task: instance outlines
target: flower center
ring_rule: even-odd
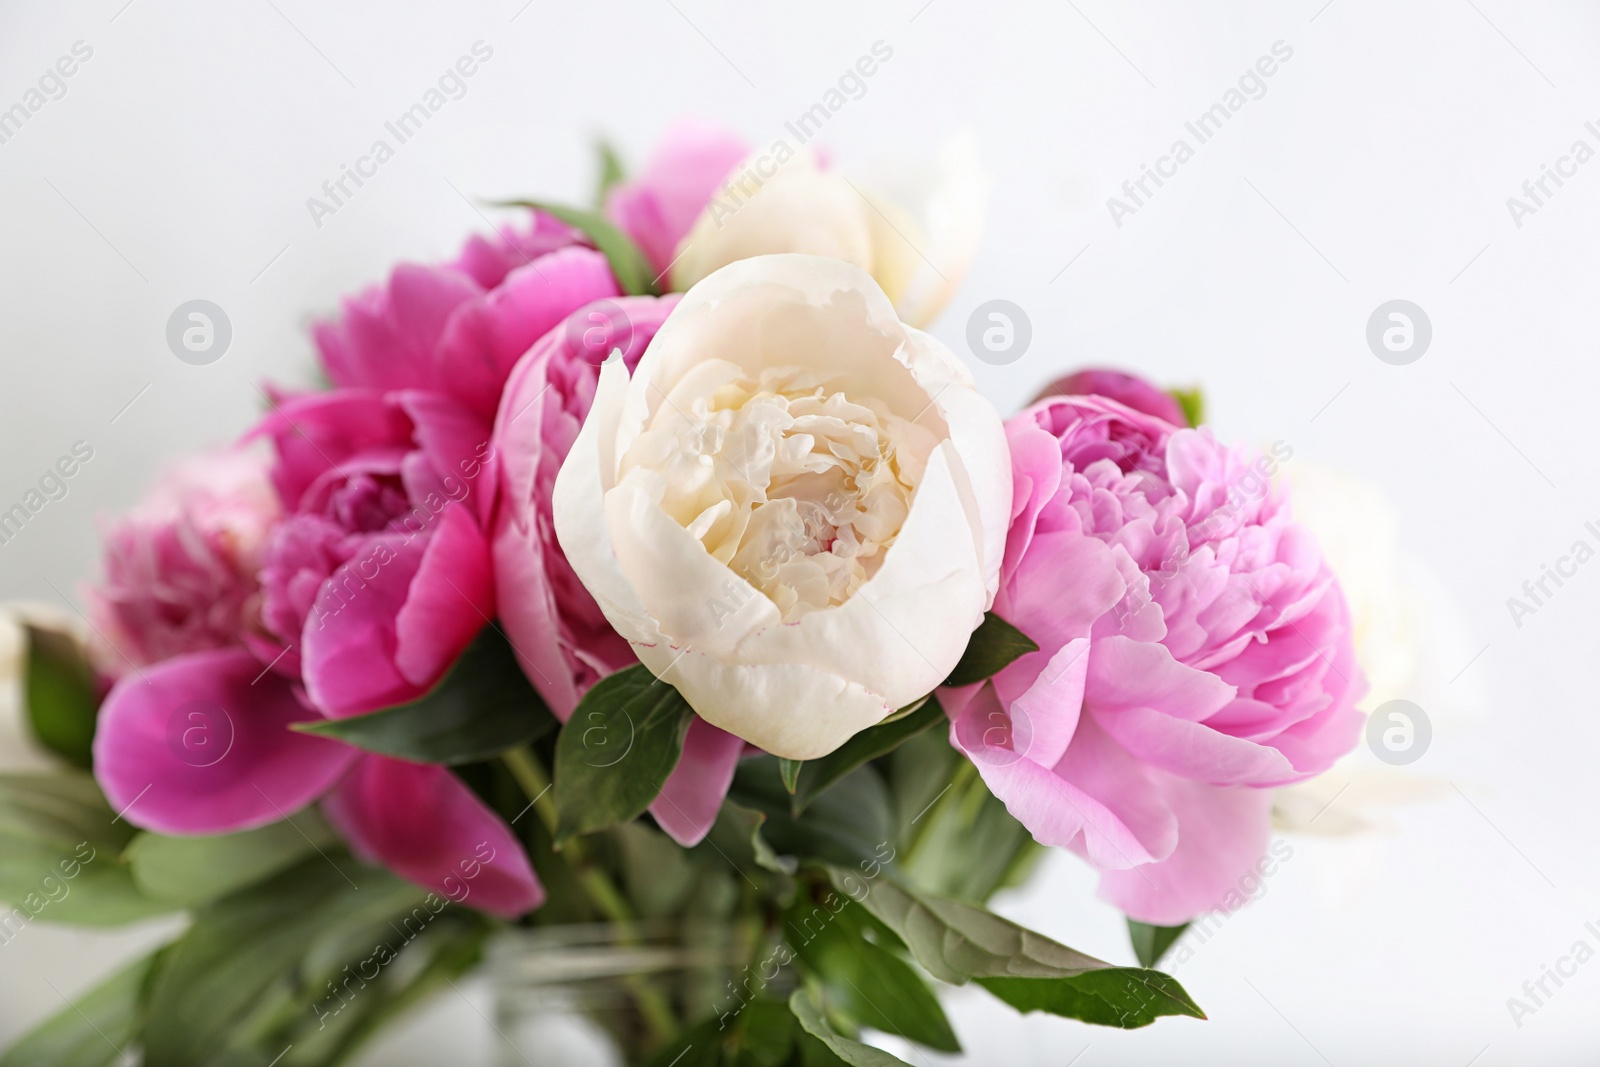
[[[936,439],[935,434],[894,413],[875,397],[856,401],[817,372],[795,367],[768,368],[755,379],[729,363],[709,364],[660,400],[650,424],[629,449],[621,468],[653,471],[662,508],[703,544],[706,550],[775,602],[786,622],[844,601],[875,574],[902,527]]]

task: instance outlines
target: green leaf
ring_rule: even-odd
[[[894,826],[887,789],[873,765],[863,765],[840,780],[837,785],[816,799],[800,816],[793,813],[790,799],[776,771],[774,756],[761,756],[742,760],[736,771],[730,799],[767,815],[762,834],[778,854],[850,865],[863,861],[887,862],[893,855]]]
[[[646,810],[678,763],[693,711],[673,686],[656,678],[641,664],[601,679],[583,698],[557,737],[554,767],[554,797],[558,813],[557,846],[575,836],[632,821]]]
[[[27,647],[25,695],[28,720],[34,734],[41,743],[74,765],[87,770],[91,765],[91,750],[99,701],[94,676],[81,646],[75,638],[62,632],[25,624]]]
[[[361,962],[381,943],[402,959],[407,937],[428,929],[434,918],[424,899],[438,899],[386,872],[361,866],[340,850],[329,857],[314,856],[266,882],[197,911],[187,932],[165,951],[150,983],[144,1041],[147,1062],[172,1067],[198,1067],[218,1063],[253,1062],[235,1050],[251,1047],[273,1030],[297,1023],[333,994],[324,986],[339,974],[339,963]]]
[[[1132,944],[1137,958],[1143,967],[1151,968],[1156,966],[1165,954],[1187,929],[1189,924],[1168,927],[1156,926],[1128,919],[1127,923]]]
[[[187,908],[209,903],[274,875],[313,854],[317,848],[336,848],[339,838],[312,807],[287,820],[248,831],[218,836],[170,837],[144,832],[135,837],[124,853],[138,887],[149,897]]]
[[[859,1025],[890,1033],[942,1052],[962,1051],[945,1015],[928,985],[906,962],[870,939],[878,931],[859,909],[844,905],[836,914],[807,897],[791,913],[787,925],[791,931],[811,930],[808,919],[818,919],[817,932],[796,946],[801,960],[819,979],[831,1003]]]
[[[1156,971],[1116,967],[1071,949],[973,905],[903,888],[883,877],[868,883],[853,872],[830,867],[832,882],[900,937],[917,961],[935,978],[958,985],[974,980],[1020,1011],[1044,1011],[1097,1024],[1131,1028],[1147,1025],[1162,1015],[1205,1016],[1175,979]]]
[[[803,989],[794,991],[789,1001],[790,1009],[806,1033],[819,1042],[841,1063],[854,1067],[907,1067],[905,1062],[883,1051],[836,1034],[829,1025],[820,1006],[809,991]],[[807,1064],[823,1062],[808,1057]]]
[[[644,254],[625,233],[597,211],[587,211],[541,201],[514,200],[498,202],[494,206],[528,208],[543,212],[583,232],[606,258],[621,288],[627,295],[658,295],[659,291],[653,279],[651,266]]]
[[[634,822],[613,828],[611,839],[617,850],[623,890],[639,918],[648,920],[667,917],[675,913],[693,890],[698,872],[690,859],[690,854],[665,834],[641,822]]]
[[[723,1050],[727,1039],[731,1032],[717,1017],[712,1017],[679,1034],[669,1041],[647,1062],[646,1067],[723,1067]]]
[[[30,775],[0,775],[0,900],[15,907],[0,914],[0,939],[7,942],[32,920],[90,925],[116,925],[175,910],[171,905],[150,899],[140,892],[121,854],[136,831],[110,809],[93,778],[81,771],[63,770],[55,773]]]
[[[326,990],[325,977],[346,978],[349,972],[326,968],[318,976],[325,984],[308,981],[286,1007],[289,1022],[255,1043],[261,1067],[267,1067],[272,1057],[292,1048],[275,1067],[331,1067],[344,1061],[388,1022],[406,1017],[414,1005],[475,968],[482,961],[484,946],[492,928],[487,921],[443,915],[404,946],[403,953],[380,971],[378,978],[364,986],[355,983],[356,998],[334,1011],[340,1001]],[[356,970],[370,966],[372,948],[361,951]],[[317,1005],[306,1012],[307,1001]]]
[[[1021,656],[1038,650],[1039,646],[1015,627],[990,611],[971,637],[965,652],[945,683],[951,686],[964,686],[984,680],[996,674]]]
[[[959,763],[953,774],[945,774],[936,779],[947,784],[936,802],[926,801],[916,810],[902,809],[901,818],[917,820],[910,828],[915,835],[901,860],[909,882],[924,890],[981,904],[1041,852],[1028,830],[1010,814],[1004,803],[993,795],[971,763]],[[947,734],[936,738],[948,749]]]
[[[793,875],[797,865],[794,860],[779,857],[762,833],[768,818],[765,813],[729,800],[724,802],[705,841],[694,849],[717,855],[741,872],[748,872],[753,865],[780,875]]]
[[[1175,978],[1156,970],[1109,967],[1070,979],[980,978],[977,983],[1014,1008],[1024,1013],[1038,1011],[1100,1025],[1129,1029],[1148,1026],[1161,1016],[1180,1015],[1202,1019],[1206,1017]]]
[[[153,953],[123,968],[91,991],[75,999],[12,1046],[0,1062],[0,1067],[103,1067],[123,1059],[122,1050],[127,1049],[142,1024],[141,994],[155,958]]]
[[[945,716],[937,700],[930,696],[907,713],[856,734],[842,746],[826,756],[806,762],[799,769],[796,785],[789,787],[794,796],[793,809],[800,812],[826,789],[861,765],[892,752],[905,742],[943,721]]]
[[[801,771],[806,761],[783,758],[778,758],[778,765],[781,778],[787,791],[793,796],[796,792]]]
[[[412,702],[364,715],[296,724],[294,729],[338,740],[369,751],[420,763],[459,764],[486,760],[515,745],[536,739],[553,729],[557,723],[519,667],[512,648],[495,626],[485,628],[435,688]]]
[[[612,188],[621,183],[625,178],[625,169],[613,146],[603,139],[597,142],[596,149],[599,159],[599,174],[594,201],[595,211],[603,211],[607,197]]]
[[[1177,388],[1168,390],[1169,395],[1179,404],[1190,427],[1199,427],[1205,421],[1205,409],[1203,393],[1199,386],[1187,389]]]

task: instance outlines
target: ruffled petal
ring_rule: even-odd
[[[429,539],[405,600],[395,619],[395,666],[408,681],[424,689],[433,686],[497,612],[488,544],[469,513],[460,506],[446,508]]]
[[[1100,895],[1134,920],[1162,926],[1182,925],[1208,910],[1232,911],[1255,895],[1267,867],[1272,792],[1244,787],[1220,787],[1164,776],[1156,787],[1178,819],[1177,846],[1164,861],[1127,870],[1108,870],[1102,875]]]

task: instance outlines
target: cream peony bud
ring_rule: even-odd
[[[814,153],[779,142],[772,148],[752,155],[723,183],[679,245],[671,276],[673,290],[686,290],[720,268],[741,259],[767,254],[793,252],[837,258],[868,271],[893,303],[901,320],[922,327],[933,320],[965,277],[981,236],[988,182],[979,164],[975,138],[968,133],[945,142],[936,165],[886,172],[869,179],[853,179],[821,165]]]

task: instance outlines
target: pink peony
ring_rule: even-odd
[[[287,728],[298,722],[365,712],[413,698],[437,682],[496,610],[482,517],[489,512],[494,473],[486,423],[461,404],[437,393],[348,389],[282,400],[254,432],[272,439],[278,455],[270,475],[286,513],[261,550],[261,632],[238,635],[246,646],[183,654],[120,681],[105,700],[95,741],[94,768],[108,799],[135,824],[167,834],[218,834],[274,823],[317,799],[355,852],[439,894],[459,885],[461,864],[494,855],[472,887],[471,906],[511,919],[539,906],[545,894],[516,837],[500,818],[445,768],[385,758]]]
[[[577,243],[577,232],[537,212],[525,231],[507,227],[496,239],[472,238],[454,264],[431,266],[403,263],[393,269],[388,282],[346,299],[342,318],[317,324],[313,333],[328,377],[336,386],[382,390],[421,389],[446,395],[488,420],[492,418],[511,367],[532,343],[578,307],[621,292],[602,253]]]
[[[672,127],[638,176],[616,186],[607,197],[606,214],[638,244],[656,272],[665,273],[672,262],[678,247],[722,183],[749,154],[751,146],[738,135],[709,123],[687,120]]]
[[[272,438],[280,456],[272,474],[288,514],[267,545],[262,574],[264,623],[286,654],[281,664],[302,677],[312,704],[330,716],[358,714],[413,699],[435,683],[496,611],[487,542],[481,525],[489,512],[493,481],[488,425],[448,397],[420,391],[389,393],[350,389],[286,399],[256,430]]]
[[[568,562],[554,535],[552,504],[553,483],[593,403],[603,359],[616,348],[630,373],[679,298],[635,297],[597,304],[574,315],[567,325],[546,335],[519,361],[508,382],[496,423],[493,450],[499,464],[500,493],[493,538],[493,557],[501,621],[525,671],[554,713],[565,722],[582,696],[598,679],[637,662],[627,642],[613,629]],[[700,841],[714,821],[744,746],[737,738],[697,718],[689,731],[682,760],[651,810],[664,830],[686,845]]]
[[[1208,429],[1188,430],[1100,396],[1045,399],[1008,422],[1016,497],[995,612],[1040,645],[987,682],[944,694],[955,744],[969,754],[990,788],[1041,843],[1072,848],[1103,872],[1102,895],[1140,921],[1173,926],[1221,904],[1267,849],[1271,786],[1302,780],[1325,770],[1354,744],[1362,720],[1354,705],[1366,688],[1354,659],[1348,611],[1341,591],[1308,532],[1292,522],[1286,501],[1269,483],[1273,460],[1219,444]]]
[[[91,649],[100,668],[112,676],[184,653],[228,647],[260,627],[259,564],[264,542],[281,509],[267,477],[266,456],[241,448],[184,459],[167,470],[146,499],[104,530],[103,580],[86,591],[93,625]]]

